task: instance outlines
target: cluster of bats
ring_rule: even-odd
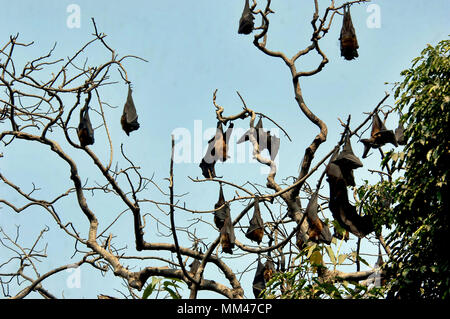
[[[202,171],[202,175],[206,178],[216,178],[215,165],[217,161],[225,162],[229,156],[227,154],[229,141],[234,125],[231,121],[225,133],[223,130],[223,124],[219,121],[217,124],[216,134],[208,141],[207,151],[199,165]],[[280,139],[269,132],[271,131],[265,131],[263,127],[262,118],[260,118],[256,126],[248,130],[236,143],[239,144],[250,140],[250,136],[253,135],[258,143],[260,153],[265,149],[267,149],[272,160],[276,159],[280,145]]]
[[[349,6],[344,6],[343,23],[341,28],[340,37],[340,44],[341,56],[348,60],[352,60],[358,57],[358,53],[357,51],[359,47],[357,39],[355,30],[353,25]],[[245,4],[239,23],[238,33],[248,35],[253,31],[254,27],[254,17],[249,5],[249,0],[245,0]]]
[[[350,232],[359,237],[363,237],[375,229],[369,215],[360,216],[357,212],[355,207],[348,202],[347,186],[355,186],[353,170],[364,166],[354,154],[350,142],[350,137],[347,132],[342,150],[337,149],[326,168],[326,173],[330,191],[329,207],[335,220],[347,231],[346,236]],[[233,122],[230,123],[225,133],[223,131],[223,124],[219,121],[217,125],[216,134],[208,143],[207,151],[199,165],[205,178],[216,178],[215,165],[217,161],[225,162],[227,158],[228,144],[233,128]],[[395,146],[406,144],[401,124],[394,132],[387,129],[376,112],[372,119],[372,128],[370,138],[360,140],[364,145],[364,152],[361,158],[366,158],[370,149],[376,149],[390,142]],[[214,222],[220,233],[220,242],[223,252],[231,254],[235,244],[235,235],[230,213],[230,206],[225,200],[221,183],[220,185],[219,198],[215,205]],[[305,211],[309,227],[308,234],[309,240],[331,244],[332,236],[328,227],[318,216],[318,190],[312,194]],[[358,43],[352,21],[349,8],[344,7],[344,17],[340,36],[341,54],[347,61],[358,57]],[[260,152],[267,148],[273,161],[277,155],[281,140],[263,129],[262,118],[260,118],[256,126],[247,131],[236,143],[249,141],[252,134],[258,143]],[[138,117],[132,96],[132,90],[129,84],[128,94],[120,121],[122,128],[128,136],[131,132],[139,129]],[[257,299],[275,271],[273,262],[269,260],[262,264],[258,255],[258,264],[253,283],[253,292]],[[88,114],[89,106],[87,105],[80,110],[80,120],[77,133],[81,147],[94,144],[94,131]],[[245,237],[260,244],[264,234],[264,226],[260,210],[258,198],[255,198],[253,215],[251,219]],[[245,6],[239,24],[238,34],[250,34],[254,28],[254,17],[249,5],[249,0],[245,0]]]
[[[347,187],[356,185],[353,171],[363,166],[361,160],[354,154],[350,140],[350,132],[346,129],[342,149],[337,148],[325,169],[330,192],[329,207],[335,221],[346,231],[343,235],[336,232],[332,235],[327,224],[322,221],[319,217],[318,189],[312,194],[305,210],[306,220],[308,224],[308,239],[314,242],[330,244],[333,236],[347,240],[350,232],[360,238],[374,231],[374,225],[370,216],[358,214],[356,207],[349,202]],[[370,138],[360,140],[364,145],[364,152],[362,157],[366,158],[370,149],[376,149],[388,143],[398,146],[406,144],[403,127],[400,123],[396,131],[388,130],[376,111],[372,117],[372,122]],[[225,200],[222,185],[220,183],[219,198],[214,207],[214,222],[220,233],[220,243],[222,247],[222,252],[232,254],[235,243],[235,235],[230,213],[230,206]],[[209,142],[209,151],[216,160],[226,161],[227,144],[233,125],[229,125],[227,132],[223,133],[222,126],[219,121],[216,135]],[[253,214],[245,235],[249,239],[260,244],[264,234],[264,224],[259,205],[259,198],[255,197]],[[253,283],[253,290],[255,298],[259,297],[267,282],[271,277],[274,271],[273,263],[269,260],[263,266],[258,255],[258,264]],[[237,142],[248,141],[250,133],[260,142],[265,139],[265,144],[269,144],[267,140],[270,135],[264,132],[261,118],[255,128],[247,131]],[[214,172],[214,164],[208,168],[200,164],[204,173],[205,177],[211,177]],[[274,158],[278,151],[278,147],[269,154]],[[297,244],[301,249],[304,245],[297,237]],[[280,139],[275,139],[278,146]],[[273,135],[270,142],[274,143]]]
[[[128,89],[128,93],[126,101],[124,105],[123,112],[120,121],[122,128],[128,136],[132,131],[138,130],[140,126],[138,122],[138,117],[132,96],[132,91],[130,83]],[[84,147],[88,145],[93,145],[95,141],[94,136],[94,130],[91,122],[89,116],[89,106],[87,105],[80,109],[80,119],[79,124],[77,129],[77,133],[81,147]]]

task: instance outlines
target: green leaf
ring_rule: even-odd
[[[338,257],[338,265],[340,265],[347,259],[348,255],[349,254],[340,254]]]
[[[314,251],[311,255],[309,259],[311,263],[317,265],[321,265],[323,260],[322,254],[318,251]]]
[[[142,299],[148,299],[148,298],[152,293],[156,287],[156,286],[161,280],[161,278],[153,277],[152,276],[152,281],[145,289],[143,293]]]
[[[336,265],[336,258],[334,253],[331,247],[330,246],[326,246],[326,250],[331,262],[335,265]]]
[[[166,286],[165,285],[164,290],[167,291],[169,293],[172,299],[181,299],[181,296],[173,290],[170,288]]]
[[[317,244],[314,244],[309,247],[308,248],[308,252],[306,257],[309,259],[312,254],[317,246]]]

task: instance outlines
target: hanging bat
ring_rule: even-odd
[[[337,155],[335,159],[333,159],[333,163],[338,165],[346,182],[347,186],[356,186],[353,173],[353,170],[362,167],[363,165],[359,158],[354,155],[351,145],[350,138],[349,134],[347,132],[345,139],[344,145],[342,151]]]
[[[347,60],[352,60],[359,56],[357,50],[359,47],[355,30],[353,26],[352,20],[349,7],[345,5],[344,10],[343,24],[342,26],[339,41],[340,39],[340,43],[341,55]]]
[[[255,275],[253,281],[252,285],[253,291],[255,298],[260,298],[261,293],[265,288],[264,269],[265,269],[264,265],[260,262],[260,258],[258,255],[258,263]]]
[[[299,228],[296,234],[296,244],[299,250],[304,250],[302,249],[306,248],[306,245],[303,239],[302,232],[301,234],[301,229]]]
[[[130,132],[134,131],[139,129],[140,126],[138,122],[138,117],[132,96],[132,91],[131,86],[129,83],[127,99],[123,109],[123,113],[121,117],[121,124],[122,128],[126,133],[129,137]]]
[[[216,178],[215,167],[215,162],[220,161],[225,162],[229,156],[227,155],[228,149],[228,143],[234,126],[231,122],[227,130],[224,135],[222,123],[219,120],[217,127],[215,136],[208,141],[208,147],[206,153],[201,162],[199,166],[202,170],[202,175],[206,178]]]
[[[327,225],[321,221],[318,215],[318,207],[319,209],[318,200],[318,190],[313,193],[310,199],[306,208],[305,213],[308,219],[309,227],[308,233],[309,239],[315,242],[323,242],[327,244],[331,244],[332,237],[329,229]]]
[[[253,217],[251,218],[249,227],[247,232],[245,236],[249,239],[258,243],[259,244],[261,243],[264,233],[264,226],[260,211],[259,202],[259,200],[256,196],[255,200]]]
[[[254,135],[259,147],[259,153],[266,149],[268,150],[271,157],[271,161],[275,159],[278,153],[280,145],[280,138],[270,134],[270,131],[264,131],[262,122],[262,118],[260,118],[257,124],[253,130],[251,129],[246,132],[236,143],[239,144],[250,140],[250,135]]]
[[[94,144],[95,139],[94,138],[94,132],[89,116],[88,111],[89,107],[87,106],[80,110],[80,121],[78,126],[77,133],[80,143],[81,146],[83,147]]]
[[[350,204],[347,198],[347,202],[342,201],[338,211],[338,216],[337,220],[343,228],[360,238],[364,237],[373,231],[374,231],[374,226],[371,217],[367,215],[361,216],[357,213],[356,207]]]
[[[232,248],[233,250],[235,243],[235,237],[234,230],[229,212],[225,218],[223,226],[220,231],[220,241],[222,248],[222,252],[226,253],[233,254]]]
[[[132,96],[132,91],[130,83],[128,87],[128,92],[127,99],[124,105],[123,112],[121,118],[121,124],[122,128],[126,133],[128,135],[133,131],[138,130],[140,126],[138,122],[138,114],[137,116],[135,105]]]
[[[219,230],[223,227],[226,216],[230,215],[230,209],[229,204],[226,204],[223,193],[222,185],[220,184],[219,198],[217,202],[213,208],[217,209],[222,206],[225,205],[225,206],[218,210],[214,212],[214,222],[216,226]]]
[[[387,143],[391,143],[396,147],[398,146],[395,135],[393,131],[386,128],[384,124],[379,117],[377,113],[375,113],[372,118],[372,124],[371,135],[369,139],[361,139],[361,141],[364,145],[364,152],[362,158],[366,158],[370,148],[379,148]]]
[[[403,125],[399,122],[399,126],[395,129],[395,138],[399,146],[400,145],[406,145],[406,140],[404,134],[404,129]]]
[[[348,197],[346,180],[341,172],[340,167],[331,160],[330,161],[326,168],[327,180],[329,184],[330,193],[329,208],[332,213],[333,217],[339,224],[343,228],[361,238],[365,236],[374,230],[374,227],[371,219],[369,215],[362,216],[358,215],[355,207],[349,203]]]
[[[254,17],[250,9],[249,2],[249,0],[245,0],[245,5],[240,19],[239,24],[238,34],[244,34],[248,35],[249,34],[253,31],[254,25]]]

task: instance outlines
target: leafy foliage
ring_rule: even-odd
[[[402,153],[389,152],[386,162],[390,163],[393,169],[403,172],[404,176],[392,182],[385,182],[374,186],[370,196],[380,199],[383,192],[389,194],[394,205],[393,209],[383,209],[376,206],[378,224],[396,225],[387,239],[392,249],[391,259],[386,269],[391,278],[389,297],[406,298],[448,298],[450,284],[449,251],[447,246],[449,230],[448,187],[449,140],[448,140],[450,107],[449,85],[450,65],[449,58],[450,40],[440,41],[436,47],[429,46],[414,60],[411,68],[402,72],[403,81],[397,85],[395,93],[397,111],[404,113],[401,120],[404,125],[407,143]]]
[[[320,273],[322,267],[323,249],[326,252],[335,267],[341,264],[348,258],[354,258],[356,255],[339,254],[339,248],[336,252],[332,250],[331,246],[315,244],[302,250],[296,259],[299,263],[292,272],[276,273],[273,277],[267,284],[264,293],[264,297],[268,299],[341,299],[347,298],[358,299],[364,298],[366,299],[383,297],[384,289],[381,287],[372,287],[349,281],[329,281],[315,275]]]
[[[164,292],[168,293],[163,297],[165,298],[179,299],[182,297],[178,291],[181,287],[176,283],[184,283],[182,280],[174,278],[167,278],[163,281],[164,278],[152,277],[150,282],[145,289],[142,296],[142,299],[149,299],[153,292],[156,292],[154,299],[159,297],[159,292]]]

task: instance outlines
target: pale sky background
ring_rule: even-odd
[[[291,77],[287,68],[280,59],[268,57],[253,46],[253,36],[238,35],[237,31],[244,0],[130,1],[30,1],[2,1],[0,41],[6,45],[10,35],[20,34],[18,41],[35,43],[32,47],[15,49],[16,68],[30,60],[47,53],[56,41],[53,58],[66,58],[92,38],[93,28],[91,17],[95,18],[99,31],[107,34],[106,42],[121,56],[129,54],[143,57],[148,63],[132,59],[124,63],[134,90],[134,98],[141,128],[127,137],[120,128],[119,121],[127,90],[116,70],[111,72],[112,80],[120,82],[103,90],[102,99],[117,108],[107,110],[107,118],[114,143],[114,164],[125,165],[120,155],[120,144],[125,143],[126,153],[148,178],[154,174],[154,181],[167,191],[170,153],[170,135],[177,128],[187,129],[194,138],[194,121],[200,121],[203,131],[216,125],[215,111],[212,101],[213,90],[218,89],[217,103],[225,107],[225,116],[241,112],[241,103],[235,91],[240,92],[250,108],[268,115],[283,127],[291,137],[291,143],[282,134],[277,181],[296,175],[304,150],[318,132],[300,111],[294,99]],[[366,11],[368,4],[354,5],[351,10],[359,44],[359,58],[349,62],[340,57],[338,41],[342,18],[336,16],[330,31],[319,44],[330,61],[320,74],[300,80],[305,100],[310,109],[328,125],[328,139],[317,152],[313,166],[337,143],[341,130],[337,118],[345,119],[351,113],[353,126],[358,125],[393,86],[389,84],[400,80],[400,74],[426,46],[448,38],[450,5],[449,0],[400,0],[394,1],[380,0],[371,2],[380,6],[381,28],[369,28],[366,22],[371,13]],[[53,155],[44,146],[16,141],[10,148],[0,147],[6,157],[0,159],[0,172],[25,191],[31,191],[33,183],[42,190],[34,195],[49,199],[71,187],[67,165]],[[73,241],[62,237],[62,233],[44,211],[37,208],[28,210],[19,215],[0,205],[0,226],[11,236],[15,236],[15,225],[20,225],[20,243],[29,247],[46,224],[51,228],[40,245],[48,242],[48,256],[40,265],[41,275],[50,269],[79,260],[79,256],[70,259],[73,253]],[[276,14],[271,15],[268,48],[283,51],[289,56],[310,44],[313,1],[274,0],[271,5]],[[67,287],[68,272],[63,272],[43,282],[43,286],[58,297],[73,298],[94,298],[100,293],[121,297],[114,289],[124,290],[119,279],[113,280],[110,272],[103,278],[87,264],[81,268],[81,288]],[[189,208],[200,210],[211,209],[217,200],[218,186],[214,183],[192,183],[188,177],[202,177],[198,162],[175,164],[175,189],[178,194],[190,192],[183,200]],[[229,163],[215,165],[217,174],[239,185],[249,180],[265,185],[265,175],[260,174],[260,164],[250,163],[247,155],[245,163],[236,163],[236,157],[232,157]],[[99,229],[103,230],[123,209],[123,205],[115,206],[110,196],[97,194],[95,198],[86,193],[88,203],[101,221]],[[118,236],[115,240],[118,247],[127,246],[133,255],[147,255],[135,252],[131,213],[123,215],[111,232]],[[86,222],[77,205],[69,199],[60,208],[60,217],[65,221],[73,220],[81,231],[85,231]],[[104,179],[92,170],[91,162],[80,150],[66,150],[74,159],[86,161],[86,165],[79,164],[81,179],[103,183]],[[363,161],[364,167],[354,172],[359,186],[365,178],[375,183],[379,178],[368,173],[367,169],[379,169],[378,153]],[[104,130],[96,130],[94,150],[105,163],[110,158]],[[68,28],[66,8],[73,3],[81,8],[81,28]],[[101,63],[110,58],[110,53],[97,46],[88,51],[89,63]],[[320,59],[315,52],[298,63],[298,70],[315,68]],[[0,183],[0,197],[21,205],[24,201]],[[253,266],[242,278],[246,296],[252,298],[251,284],[254,274]],[[196,224],[198,237],[214,239],[216,235],[208,225]],[[217,268],[209,266],[205,277],[230,285],[221,274],[214,274]],[[243,261],[227,260],[233,269],[243,271],[255,257]],[[146,231],[146,241],[167,241],[171,238],[157,238],[151,222]],[[168,201],[152,186],[144,195],[148,198]],[[177,211],[176,219],[180,224],[189,223],[192,214]],[[162,217],[161,212],[155,206],[143,205],[143,212]],[[363,146],[352,138],[353,149],[358,156],[362,156]],[[0,265],[11,253],[0,246]],[[232,207],[232,217],[236,215],[243,207],[236,202]],[[100,117],[91,112],[91,119],[96,127],[101,123]],[[320,0],[321,17],[330,1]],[[236,128],[248,128],[248,121],[236,121]],[[199,297],[217,298],[221,295],[202,292]],[[234,190],[225,187],[225,198],[232,198]],[[394,117],[387,124],[393,129],[398,119]],[[1,124],[2,130],[8,129],[9,121]],[[135,269],[155,264],[141,263]],[[237,239],[248,243],[240,232]],[[204,220],[212,221],[212,216],[204,216]],[[354,236],[349,247],[355,248]],[[392,97],[385,103],[393,105]],[[274,127],[265,121],[266,128]],[[320,176],[321,170],[310,180]],[[204,147],[209,136],[204,136]],[[189,296],[186,288],[183,296]]]

